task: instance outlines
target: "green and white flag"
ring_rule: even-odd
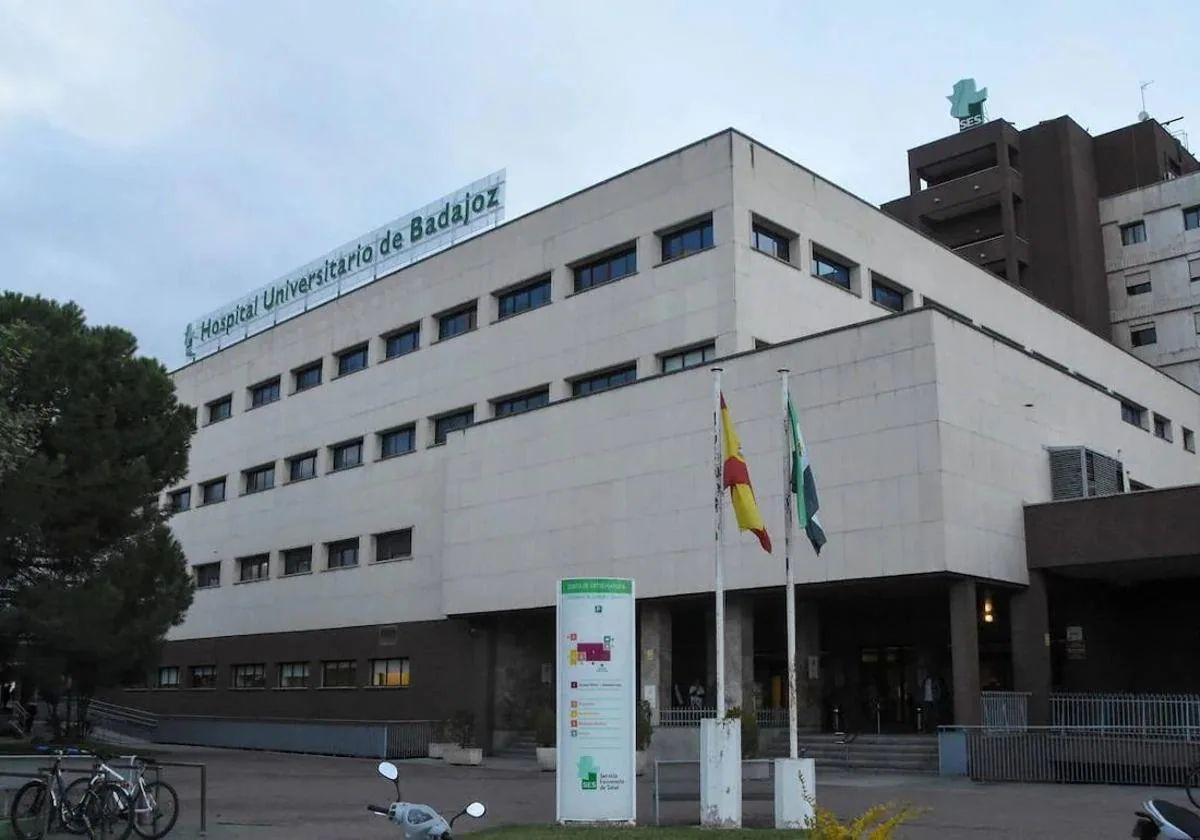
[[[827,538],[817,516],[819,504],[815,482],[806,447],[801,433],[794,406],[789,397],[788,402],[788,418],[790,430],[791,469],[790,490],[795,494],[797,520],[804,528],[816,553],[819,553]]]

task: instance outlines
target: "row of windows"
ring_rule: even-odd
[[[1127,246],[1147,242],[1147,233],[1144,219],[1134,222],[1121,225],[1120,230],[1122,245]],[[1200,228],[1200,205],[1187,208],[1182,210],[1184,231]]]
[[[1126,291],[1128,296],[1135,296],[1148,293],[1152,290],[1150,271],[1139,271],[1125,276]],[[1200,283],[1200,256],[1187,258],[1189,280],[1194,283]]]
[[[635,381],[637,377],[637,362],[630,362],[619,366],[588,374],[569,380],[572,396],[578,397],[616,387]],[[375,433],[376,460],[383,460],[414,451],[416,447],[416,423],[404,424]],[[493,417],[503,417],[525,412],[550,404],[550,390],[547,384],[534,389],[491,400]],[[660,372],[668,373],[708,362],[715,358],[715,343],[711,341],[659,355]],[[359,437],[328,446],[328,472],[335,472],[359,466],[365,462],[365,438]],[[475,407],[469,406],[430,417],[434,445],[443,444],[451,432],[467,428],[475,422]],[[272,489],[276,486],[276,461],[245,468],[241,475],[241,494],[248,495]],[[318,476],[319,450],[310,450],[284,458],[286,483],[294,483]],[[200,505],[216,504],[227,499],[228,476],[221,476],[199,483]],[[193,504],[191,486],[172,490],[167,496],[167,507],[173,514],[189,510]]]
[[[1121,400],[1121,412],[1122,420],[1146,431],[1152,431],[1155,436],[1167,442],[1173,442],[1172,421],[1168,418],[1125,400]],[[1192,453],[1196,452],[1194,431],[1180,425],[1183,449]],[[1148,425],[1147,418],[1151,418],[1152,422]]]
[[[1133,347],[1142,347],[1156,345],[1157,341],[1157,327],[1154,321],[1146,323],[1139,323],[1130,326],[1130,342]],[[1195,332],[1200,336],[1200,310],[1192,312]]]
[[[313,674],[312,663],[305,661],[276,663],[272,686],[281,689],[300,689],[318,686],[325,688],[358,688],[358,662],[352,659],[320,661],[317,674]],[[212,689],[217,687],[218,668],[214,665],[192,665],[187,668],[187,686],[182,683],[183,669],[179,666],[170,665],[158,668],[154,687],[161,689],[176,689],[186,687],[196,689]],[[409,688],[411,683],[409,659],[404,657],[370,659],[370,688]],[[268,667],[265,662],[230,665],[229,687],[237,689],[265,689],[268,685]],[[313,678],[319,674],[319,683]]]
[[[374,553],[372,563],[412,559],[412,527],[370,535]],[[330,541],[322,545],[326,571],[358,566],[360,558],[360,537]],[[278,577],[284,577],[311,573],[313,569],[314,545],[287,548],[279,552]],[[261,553],[234,559],[234,573],[239,584],[270,579],[271,553]],[[193,566],[193,570],[196,589],[207,589],[220,587],[222,578],[222,561],[213,561]]]

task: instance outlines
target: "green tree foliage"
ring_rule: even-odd
[[[0,662],[18,658],[43,689],[52,691],[52,675],[69,678],[82,693],[112,684],[124,674],[146,667],[169,627],[179,622],[191,601],[191,585],[182,551],[170,533],[157,502],[162,491],[185,475],[195,411],[178,403],[167,371],[157,361],[137,356],[134,336],[119,328],[88,326],[79,307],[12,293],[0,294],[0,421],[20,430],[22,443],[0,464]]]

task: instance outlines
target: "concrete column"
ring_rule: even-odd
[[[755,683],[754,660],[755,643],[754,632],[754,600],[748,596],[742,600],[741,615],[741,643],[742,653],[740,666],[743,703],[743,707],[756,710],[755,699]]]
[[[817,602],[797,599],[797,631],[796,648],[797,662],[798,724],[800,728],[808,728],[819,729],[821,724],[821,675],[819,669],[820,633],[818,607]],[[809,657],[818,657],[818,670],[815,678],[810,677],[809,664]],[[787,687],[785,683],[784,690],[786,695]]]
[[[647,692],[653,686],[653,724],[658,725],[660,710],[673,706],[671,693],[672,679],[672,621],[669,606],[661,603],[644,602],[640,605],[641,651],[640,673],[642,690],[637,699],[648,699]]]
[[[1028,588],[1012,596],[1009,603],[1014,683],[1015,690],[1030,693],[1028,709],[1029,725],[1049,725],[1049,697],[1052,679],[1049,634],[1048,601],[1044,571],[1030,570]]]
[[[979,725],[981,721],[981,710],[977,602],[976,597],[976,584],[972,579],[952,582],[949,589],[949,602],[953,687],[954,723],[960,725]]]

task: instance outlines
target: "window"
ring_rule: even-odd
[[[453,311],[438,316],[439,340],[444,340],[470,331],[476,328],[477,304],[474,301]]]
[[[1141,272],[1125,277],[1127,296],[1134,296],[1149,293],[1152,289],[1149,272]]]
[[[790,262],[790,237],[770,229],[755,221],[752,225],[751,245],[754,249],[784,261]]]
[[[703,364],[715,358],[715,344],[711,342],[702,346],[662,355],[660,358],[661,372],[666,373]]]
[[[1139,221],[1131,224],[1120,226],[1121,239],[1123,246],[1128,246],[1134,244],[1141,243],[1146,241],[1146,231],[1144,221]]]
[[[207,424],[215,423],[230,417],[232,412],[232,395],[227,395],[219,399],[207,403]]]
[[[250,494],[274,488],[275,472],[275,465],[272,463],[244,471],[244,494]]]
[[[191,488],[184,488],[170,493],[168,497],[168,508],[171,513],[176,513],[189,510],[191,502]]]
[[[158,668],[157,683],[157,687],[162,688],[178,688],[180,681],[180,668],[177,666],[166,666]]]
[[[356,687],[356,660],[351,660],[322,661],[322,687]]]
[[[444,444],[449,433],[466,428],[473,423],[473,407],[434,418],[434,444]]]
[[[201,485],[202,497],[202,505],[212,504],[224,501],[225,497],[226,480],[224,476],[220,478],[212,480]]]
[[[689,255],[713,246],[713,224],[711,216],[705,219],[677,230],[666,233],[661,235],[661,258],[663,262]]]
[[[351,567],[358,565],[359,538],[327,543],[327,568],[331,569]]]
[[[291,662],[289,663],[280,663],[278,670],[278,687],[283,688],[306,688],[309,684],[309,662]]]
[[[313,451],[287,458],[289,481],[294,482],[316,477],[317,452]]]
[[[412,528],[407,528],[399,530],[375,535],[375,543],[376,551],[375,562],[380,562],[397,559],[410,558],[412,554]]]
[[[312,569],[312,546],[306,546],[286,550],[282,552],[283,564],[283,575],[291,575],[309,573]]]
[[[519,313],[545,305],[551,302],[551,282],[549,274],[539,279],[510,290],[497,293],[498,309],[498,318],[503,319]]]
[[[275,377],[270,380],[251,387],[250,392],[250,400],[251,408],[256,408],[271,403],[280,399],[280,377]]]
[[[1194,313],[1194,324],[1196,333],[1200,336],[1200,311]]]
[[[1195,436],[1193,431],[1185,427],[1181,427],[1183,447],[1187,452],[1196,453],[1195,442]]]
[[[217,671],[215,666],[211,665],[190,666],[190,684],[192,688],[215,688]]]
[[[418,349],[420,332],[419,323],[385,336],[385,359],[389,359],[410,353]]]
[[[220,561],[196,565],[194,568],[195,580],[195,586],[197,589],[218,587],[220,584]]]
[[[1171,423],[1169,419],[1155,413],[1153,416],[1153,432],[1155,436],[1168,442],[1173,441],[1171,427]]]
[[[1123,400],[1121,402],[1121,412],[1122,420],[1143,429],[1145,428],[1145,409]]]
[[[636,245],[631,245],[615,253],[574,267],[574,287],[576,293],[620,279],[636,272]]]
[[[232,666],[232,687],[238,689],[260,689],[266,687],[266,666],[262,663],[236,665]]]
[[[580,396],[605,390],[632,382],[636,379],[636,362],[621,367],[579,378],[572,381],[572,392],[574,396]]]
[[[372,685],[376,687],[407,688],[410,683],[409,660],[406,658],[372,659]]]
[[[1156,344],[1156,327],[1152,324],[1131,327],[1131,343],[1133,347],[1138,347]]]
[[[871,272],[872,284],[872,300],[879,305],[895,312],[904,311],[905,307],[906,292],[893,285],[887,278]]]
[[[1183,210],[1184,226],[1185,231],[1200,228],[1200,205]]]
[[[261,554],[239,559],[239,581],[244,582],[262,580],[269,578],[269,554]]]
[[[331,447],[332,459],[332,470],[340,470],[360,465],[362,461],[362,439],[353,440]]]
[[[382,432],[378,434],[380,449],[379,459],[384,459],[414,451],[415,445],[415,426],[408,425],[403,427]]]
[[[544,387],[537,390],[514,396],[493,400],[494,417],[501,417],[520,413],[549,404],[549,387]]]
[[[1188,263],[1189,277],[1192,282],[1200,281],[1200,258],[1189,258]]]
[[[318,386],[322,380],[322,370],[323,366],[322,361],[318,360],[294,371],[293,370],[294,384],[294,392],[300,392]]]
[[[846,289],[851,289],[851,268],[814,248],[812,274],[816,277],[832,282]]]
[[[337,354],[337,364],[338,376],[344,376],[363,369],[368,365],[368,345],[365,343],[346,350]]]

